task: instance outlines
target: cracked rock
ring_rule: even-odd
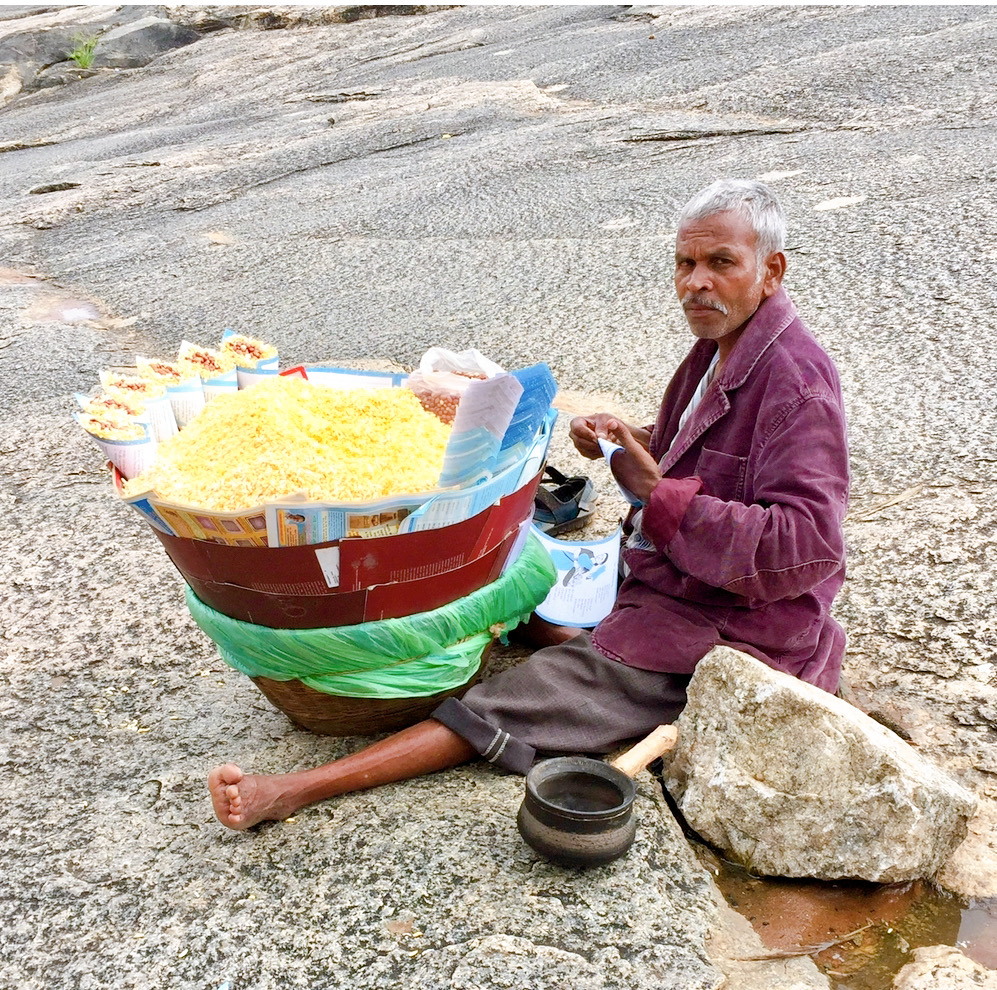
[[[666,772],[666,785],[690,825],[707,840],[756,873],[789,877],[852,878],[889,883],[933,876],[967,833],[967,822],[976,809],[976,798],[896,735],[849,704],[738,651],[718,646],[700,662],[689,688],[689,703],[678,721],[679,741]]]

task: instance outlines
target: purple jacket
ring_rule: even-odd
[[[838,375],[833,363],[801,321],[785,290],[763,301],[673,446],[679,420],[717,348],[713,341],[697,340],[668,386],[652,433],[651,449],[664,475],[642,513],[642,532],[656,550],[624,549],[624,558],[631,571],[622,584],[613,611],[594,630],[592,642],[605,656],[639,668],[689,674],[714,644],[730,645],[831,692],[837,687],[846,639],[828,610],[845,577],[845,551],[842,526],[848,501],[848,455],[845,419]]]

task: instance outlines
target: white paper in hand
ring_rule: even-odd
[[[612,473],[612,457],[617,451],[624,450],[622,446],[606,439],[599,438],[599,444],[606,462]],[[642,506],[643,502],[635,495],[626,488],[617,480],[616,483],[619,490],[628,503],[633,506]]]

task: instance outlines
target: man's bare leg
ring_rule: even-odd
[[[334,796],[411,778],[462,764],[474,758],[478,753],[463,738],[436,720],[427,719],[344,758],[307,771],[277,775],[246,775],[234,764],[218,766],[209,774],[208,783],[216,816],[223,825],[236,830],[246,829],[261,821],[284,819],[303,807]]]

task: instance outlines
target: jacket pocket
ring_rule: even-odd
[[[704,447],[697,462],[696,473],[703,481],[704,493],[726,501],[739,501],[743,500],[747,459],[723,452]]]

